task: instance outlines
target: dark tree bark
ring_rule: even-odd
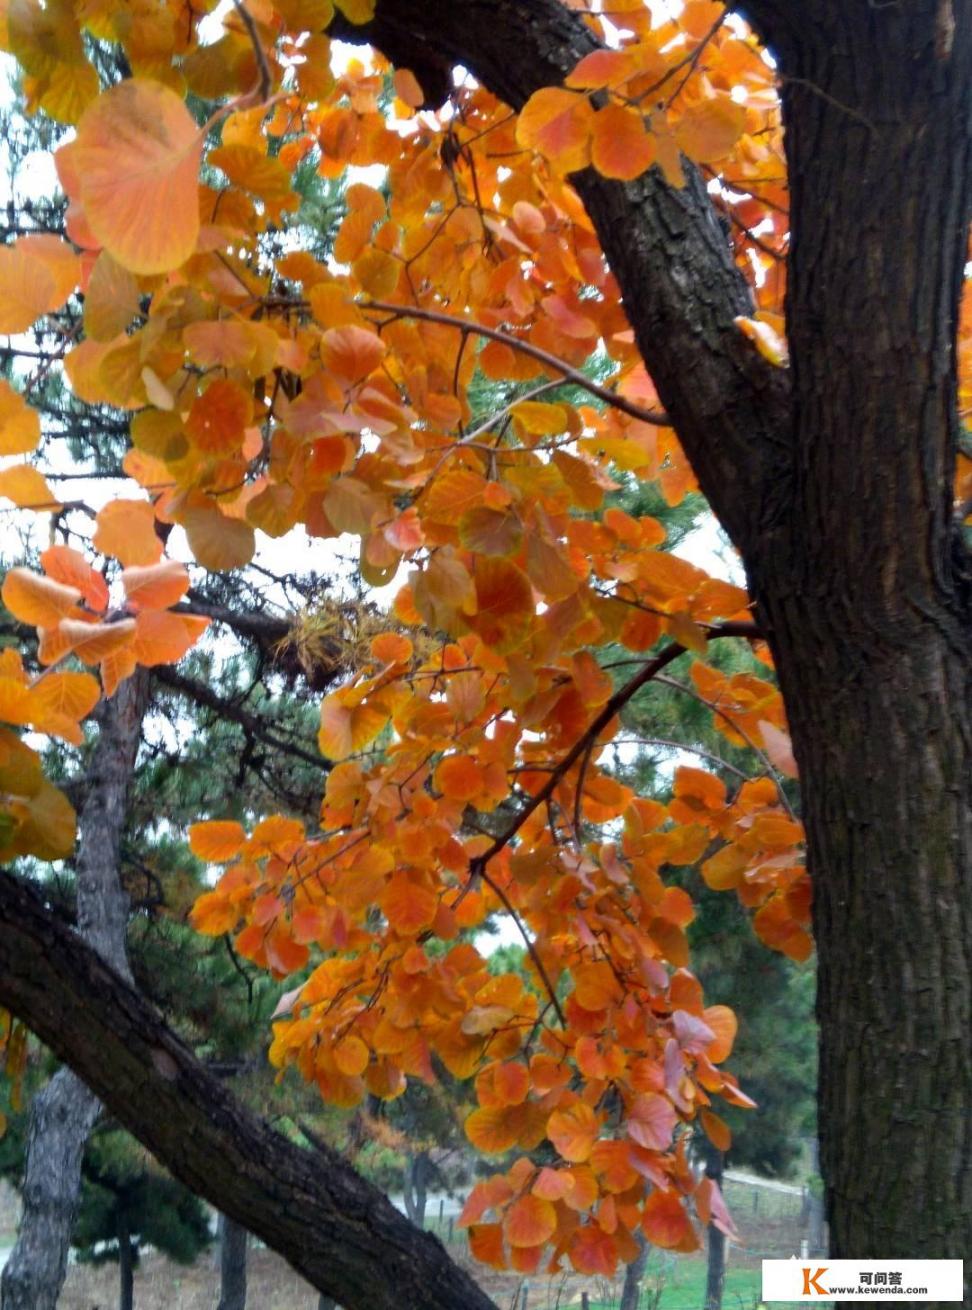
[[[819,956],[818,1013],[821,1028],[820,1133],[832,1256],[967,1257],[972,1247],[972,1114],[972,656],[969,561],[952,520],[952,480],[958,431],[955,342],[968,236],[972,99],[972,5],[920,1],[887,7],[817,2],[802,6],[799,34],[767,14],[767,35],[776,38],[782,64],[792,205],[788,319],[793,364],[795,467],[788,515],[769,528],[751,571],[776,656],[800,766],[815,898],[815,927]]]
[[[705,1310],[722,1310],[726,1268],[726,1235],[711,1222],[707,1228],[707,1272]],[[724,1154],[711,1144],[706,1144],[705,1175],[716,1183],[721,1190],[724,1171]]]
[[[54,920],[33,888],[7,875],[0,875],[0,1003],[27,1021],[36,1034],[83,1078],[104,1104],[180,1181],[283,1255],[301,1276],[348,1310],[496,1310],[491,1301],[466,1272],[454,1263],[436,1237],[420,1231],[337,1153],[321,1147],[315,1153],[293,1145],[246,1109],[162,1021],[155,1010],[72,932]]]
[[[643,1278],[645,1273],[650,1248],[645,1238],[638,1233],[639,1253],[633,1261],[626,1267],[619,1310],[638,1310]]]
[[[407,1217],[419,1228],[424,1227],[427,1201],[427,1188],[431,1162],[428,1152],[423,1150],[409,1156],[405,1172],[403,1194]]]
[[[779,60],[793,207],[787,319],[792,369],[771,369],[744,348],[732,321],[750,302],[697,176],[676,193],[655,172],[623,185],[585,173],[574,178],[618,281],[639,347],[707,497],[741,552],[777,664],[801,772],[819,960],[821,1157],[833,1256],[961,1257],[972,1250],[972,1043],[972,571],[952,518],[957,409],[956,339],[970,215],[972,115],[972,5],[968,1],[750,0],[742,6]],[[581,19],[556,0],[469,0],[460,7],[432,0],[380,0],[370,35],[389,55],[406,63],[417,46],[463,64],[515,108],[542,85],[555,84],[594,41]]]
[[[0,1280],[1,1310],[54,1310],[64,1280],[71,1232],[78,1202],[84,1146],[101,1110],[97,1098],[70,1069],[60,1069],[31,1105],[23,1188],[23,1210],[17,1241]],[[78,823],[79,840],[76,875],[78,933],[130,982],[126,945],[128,899],[119,880],[119,842],[125,819],[127,795],[147,697],[147,675],[144,671],[121,685],[114,698],[101,703],[99,737],[92,756]]]
[[[120,1201],[118,1211],[117,1230],[119,1270],[119,1310],[134,1310],[134,1283],[135,1251],[132,1237],[122,1203]]]
[[[220,1298],[217,1310],[245,1310],[247,1291],[247,1258],[248,1236],[247,1230],[225,1215],[221,1215],[219,1223],[220,1253]]]

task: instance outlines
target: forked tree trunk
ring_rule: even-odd
[[[34,1100],[31,1107],[23,1188],[23,1210],[17,1241],[0,1280],[1,1310],[55,1310],[65,1275],[71,1232],[78,1203],[83,1148],[101,1110],[97,1099],[71,1070],[62,1068]],[[114,696],[101,706],[99,737],[92,756],[79,818],[79,844],[77,864],[77,910],[79,934],[127,979],[131,980],[125,945],[128,901],[119,881],[119,842],[125,819],[127,793],[146,703],[147,677],[144,670],[121,685]]]
[[[217,1310],[245,1310],[247,1293],[247,1258],[248,1236],[247,1230],[225,1215],[221,1215],[219,1222],[220,1254],[220,1298]]]

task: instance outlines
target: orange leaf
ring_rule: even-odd
[[[217,891],[201,895],[194,905],[190,914],[190,921],[197,932],[210,936],[220,936],[234,929],[240,917],[238,908]]]
[[[24,464],[4,469],[0,474],[0,496],[8,498],[18,507],[42,510],[56,509],[60,503],[41,474],[31,466]]]
[[[239,450],[243,443],[245,429],[252,416],[252,402],[249,393],[239,384],[227,379],[216,379],[193,401],[186,423],[187,434],[198,448],[208,454],[225,455]]]
[[[136,628],[135,620],[125,620],[107,623],[87,623],[71,619],[62,619],[57,628],[58,634],[66,645],[65,649],[73,651],[80,659],[89,664],[99,663],[108,657],[133,644]]]
[[[501,1270],[507,1268],[504,1253],[502,1226],[495,1224],[478,1224],[470,1227],[468,1236],[470,1251],[476,1260],[491,1267]]]
[[[470,801],[481,794],[484,788],[484,775],[482,767],[474,757],[467,755],[451,755],[444,758],[436,768],[434,778],[435,785],[440,792],[451,800]]]
[[[35,573],[29,569],[19,567],[8,570],[2,586],[2,599],[8,610],[18,619],[25,623],[44,628],[56,627],[62,618],[75,614],[82,597],[78,588]]]
[[[94,611],[101,612],[106,608],[109,597],[108,588],[103,576],[93,568],[78,551],[63,545],[54,545],[47,548],[40,556],[40,561],[45,573],[52,579],[78,589],[81,593],[87,606]]]
[[[577,1164],[589,1159],[599,1128],[598,1122],[593,1110],[584,1102],[578,1100],[574,1105],[551,1114],[547,1122],[547,1135],[563,1159]]]
[[[130,607],[134,609],[165,609],[181,600],[189,585],[189,575],[184,565],[174,560],[162,560],[157,564],[145,566],[133,566],[122,571],[121,580]]]
[[[381,908],[391,927],[402,935],[413,935],[429,927],[434,920],[438,906],[438,900],[432,892],[414,882],[403,872],[394,876],[388,884],[381,898]]]
[[[5,456],[31,453],[38,445],[40,438],[40,415],[25,402],[20,393],[13,389],[8,382],[0,379],[0,454]]]
[[[642,1220],[642,1231],[649,1242],[666,1249],[693,1250],[697,1244],[697,1238],[677,1192],[655,1188],[644,1205]]]
[[[573,970],[574,982],[574,995],[577,1002],[585,1011],[597,1012],[606,1009],[621,998],[621,988],[610,965],[605,961],[597,961],[579,965]]]
[[[530,1193],[519,1198],[506,1212],[503,1222],[503,1230],[509,1244],[514,1247],[530,1247],[543,1245],[552,1237],[557,1227],[557,1216],[553,1204],[534,1193]]]
[[[352,754],[362,750],[373,742],[388,722],[388,712],[379,705],[366,702],[359,704],[348,703],[344,691],[339,691],[326,697],[322,703],[320,727],[318,734],[318,745],[322,755],[334,760],[341,760]]]
[[[475,1149],[485,1154],[503,1154],[517,1144],[523,1127],[523,1117],[519,1106],[502,1106],[498,1107],[481,1107],[475,1110],[465,1119],[465,1134]]]
[[[595,89],[606,87],[629,78],[634,70],[634,61],[628,51],[621,49],[615,50],[603,49],[594,51],[583,57],[564,80],[564,85],[570,88],[585,89]]]
[[[569,1256],[574,1269],[581,1274],[608,1277],[613,1275],[617,1265],[617,1245],[614,1238],[604,1232],[600,1225],[588,1223],[581,1226],[572,1236],[568,1250]]]
[[[170,611],[144,610],[136,616],[136,633],[133,652],[138,663],[146,667],[153,667],[161,664],[177,662],[195,643],[211,622],[207,617],[174,613]]]
[[[71,169],[77,177],[84,214],[95,236],[123,267],[140,274],[164,273],[180,267],[195,250],[199,229],[198,174],[205,129],[200,130],[176,92],[154,80],[129,78],[106,90],[87,108],[78,125],[77,137],[68,147]]]
[[[324,333],[321,342],[321,362],[326,371],[348,386],[361,381],[378,367],[386,353],[385,345],[375,332],[353,325],[330,328]]]
[[[579,170],[588,165],[590,154],[590,136],[594,112],[587,97],[580,93],[557,87],[545,87],[533,94],[521,110],[517,123],[516,132],[517,141],[523,147],[536,150],[552,162],[559,172],[567,173]]]
[[[364,1073],[370,1061],[370,1053],[367,1046],[361,1038],[354,1034],[348,1034],[335,1045],[332,1052],[335,1064],[341,1073],[348,1077],[357,1077]]]
[[[725,95],[705,100],[685,111],[676,126],[675,139],[680,150],[697,163],[708,163],[724,158],[730,151],[744,131],[746,120],[746,108]]]
[[[605,177],[626,180],[638,177],[654,164],[656,151],[654,141],[647,131],[641,114],[625,106],[610,104],[597,112],[594,118],[591,139],[591,160],[595,169]]]
[[[97,514],[97,529],[93,538],[93,545],[104,554],[115,557],[124,565],[153,565],[162,555],[163,545],[155,530],[155,513],[149,501],[121,500],[110,501]]]
[[[709,1045],[706,1055],[712,1063],[720,1063],[730,1056],[739,1024],[734,1013],[729,1007],[721,1004],[704,1009],[703,1020],[715,1035],[715,1041]]]
[[[732,1133],[728,1125],[719,1116],[708,1110],[703,1108],[700,1114],[702,1125],[711,1142],[721,1151],[729,1151],[732,1141]]]
[[[189,829],[189,843],[191,851],[199,858],[207,862],[224,863],[235,858],[246,840],[246,834],[241,824],[235,821],[210,820],[191,825]]]

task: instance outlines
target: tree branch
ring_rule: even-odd
[[[338,1153],[325,1148],[316,1156],[288,1142],[243,1106],[192,1054],[144,999],[68,929],[56,922],[32,887],[0,873],[0,1003],[19,1016],[56,1055],[72,1067],[113,1114],[181,1181],[283,1255],[301,1276],[351,1310],[495,1310],[495,1306],[466,1272],[452,1261],[436,1237],[417,1230],[376,1188],[360,1177]]]
[[[670,426],[669,415],[647,409],[629,400],[621,394],[598,384],[581,371],[573,368],[552,354],[510,333],[455,315],[406,304],[370,300],[361,302],[361,307],[388,313],[392,319],[415,318],[455,328],[463,333],[481,336],[509,345],[562,375],[563,382],[575,385],[627,415],[656,426]]]
[[[190,699],[200,706],[210,710],[221,718],[238,724],[248,735],[257,739],[276,750],[287,754],[323,771],[327,766],[324,760],[272,731],[262,719],[216,693],[206,684],[178,673],[171,666],[159,665],[153,671],[156,681]]]

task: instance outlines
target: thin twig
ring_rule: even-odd
[[[244,26],[252,44],[259,72],[259,78],[255,93],[258,98],[257,104],[264,104],[269,98],[272,86],[272,75],[266,52],[261,41],[255,20],[242,0],[233,0],[234,7]]]
[[[560,373],[564,379],[633,418],[657,426],[671,426],[671,420],[666,413],[646,409],[605,387],[594,382],[581,372],[544,350],[501,330],[439,311],[375,300],[359,301],[360,308],[390,314],[393,320],[400,318],[416,318],[454,328],[466,334],[472,334],[495,340],[531,357]]]

